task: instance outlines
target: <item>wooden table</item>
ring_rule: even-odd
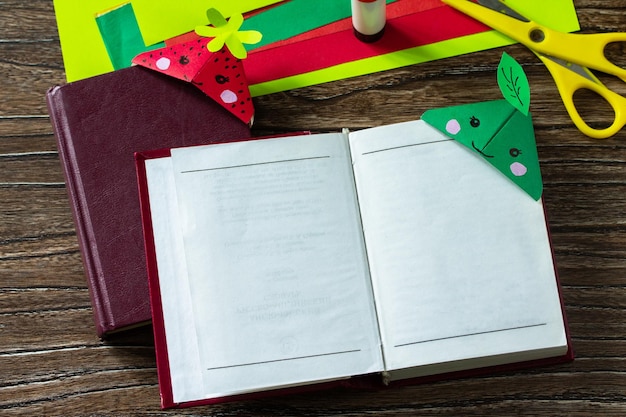
[[[334,131],[346,126],[355,129],[416,119],[427,109],[501,98],[494,76],[503,49],[522,63],[530,81],[537,143],[545,184],[544,198],[549,216],[554,247],[577,360],[565,365],[374,392],[329,391],[161,413],[173,415],[406,415],[558,415],[569,416],[626,415],[626,187],[626,128],[610,140],[593,140],[582,135],[570,122],[547,70],[529,51],[518,45],[254,99],[257,111],[255,135],[301,130]],[[149,327],[132,331],[105,342],[95,336],[89,298],[59,160],[44,100],[44,93],[51,85],[64,83],[64,72],[51,0],[15,1],[0,1],[0,415],[159,415],[159,396],[151,331]],[[626,0],[575,0],[584,32],[626,31]],[[590,120],[607,123],[611,114],[588,104]],[[624,46],[611,50],[616,62],[626,63]],[[612,81],[611,86],[626,96],[626,84]]]

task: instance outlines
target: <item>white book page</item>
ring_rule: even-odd
[[[250,141],[171,150],[193,315],[203,381],[204,396],[213,397],[345,377],[383,370],[382,359],[346,137],[341,133]]]
[[[174,402],[184,402],[202,398],[202,376],[200,370],[200,359],[196,343],[190,342],[196,339],[195,329],[189,288],[182,237],[179,221],[179,215],[171,158],[146,159],[145,164],[156,259],[157,263],[163,316],[173,396]]]
[[[350,133],[350,141],[372,279],[377,303],[386,363],[389,370],[484,357],[505,356],[494,360],[512,361],[506,356],[518,351],[520,360],[566,353],[566,339],[560,303],[542,203],[535,201],[490,165],[462,145],[446,137],[421,120]]]

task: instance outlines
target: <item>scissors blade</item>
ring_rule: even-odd
[[[549,60],[593,82],[597,84],[602,85],[602,83],[585,67],[553,56],[545,54],[537,53],[539,56]]]
[[[497,11],[506,15],[510,17],[514,18],[523,22],[529,22],[530,20],[525,17],[505,4],[498,0],[476,0],[479,4],[492,10]]]
[[[480,4],[469,0],[441,0],[446,4],[508,36],[512,39],[531,47],[528,37],[530,21],[499,1],[480,0]],[[516,16],[509,16],[506,11],[518,15]]]

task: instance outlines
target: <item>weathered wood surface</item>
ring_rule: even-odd
[[[151,328],[140,329],[104,342],[95,337],[88,294],[56,148],[43,96],[48,87],[65,81],[52,0],[0,1],[0,414],[8,416],[22,415],[269,415],[353,416],[368,415],[481,415],[560,415],[567,416],[626,415],[626,187],[626,128],[612,139],[600,141],[586,138],[573,127],[547,71],[534,56],[520,45],[503,48],[524,65],[532,88],[532,104],[539,152],[545,183],[545,199],[577,360],[572,364],[374,392],[330,391],[161,413],[160,409]],[[494,50],[254,99],[257,110],[255,134],[302,130],[329,131],[343,127],[360,128],[414,119],[430,108],[501,98],[494,77],[501,50]],[[626,0],[575,0],[583,31],[626,31]],[[606,125],[612,115],[584,102],[590,119]],[[611,55],[624,66],[626,59],[623,46],[611,49]],[[613,88],[626,96],[626,84],[610,80]]]

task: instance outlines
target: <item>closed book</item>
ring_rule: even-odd
[[[159,148],[214,143],[250,137],[250,128],[191,84],[139,67],[131,67],[119,71],[51,88],[47,94],[47,103],[64,173],[92,303],[97,333],[101,337],[112,332],[149,322],[151,317],[143,240],[133,152]]]

